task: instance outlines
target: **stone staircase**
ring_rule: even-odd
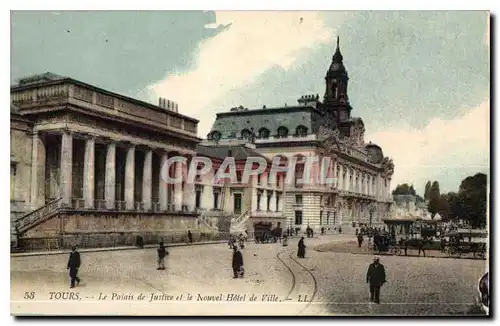
[[[246,210],[241,214],[237,217],[231,219],[230,233],[233,234],[238,234],[242,233],[247,229],[245,225],[249,218],[250,217],[249,210]]]
[[[49,219],[59,212],[59,210],[62,206],[62,198],[57,198],[43,206],[15,220],[14,225],[15,230],[16,228],[16,233],[22,234],[37,225]]]

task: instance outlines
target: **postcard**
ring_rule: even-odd
[[[10,238],[11,314],[15,316],[389,316],[489,316],[490,84],[490,12],[480,11],[11,11],[10,162]]]

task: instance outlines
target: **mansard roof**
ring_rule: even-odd
[[[251,148],[247,147],[243,145],[235,145],[231,146],[227,145],[209,146],[197,145],[196,150],[198,156],[201,156],[223,160],[228,157],[230,152],[231,156],[234,157],[235,161],[245,160],[249,157],[260,157],[264,158],[268,161],[265,157],[257,152]]]
[[[270,136],[276,136],[278,128],[283,127],[287,128],[290,135],[295,134],[296,128],[302,126],[307,127],[307,133],[315,133],[323,122],[324,116],[323,112],[312,106],[285,106],[283,107],[247,110],[243,109],[226,112],[218,113],[215,121],[210,132],[216,131],[221,133],[221,138],[231,138],[231,133],[236,133],[236,137],[239,137],[241,132],[246,129],[257,135],[260,129],[264,128],[270,130]]]

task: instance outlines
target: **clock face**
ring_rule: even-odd
[[[337,63],[333,63],[331,67],[333,71],[334,70],[338,70],[340,69],[340,65]]]

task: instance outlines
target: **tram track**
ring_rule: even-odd
[[[285,301],[304,299],[305,306],[299,311],[299,314],[303,313],[311,304],[317,295],[318,287],[316,278],[312,272],[305,266],[292,257],[294,250],[284,250],[276,254],[277,259],[285,266],[292,276],[292,284],[285,299]],[[284,262],[288,259],[301,269],[294,271],[290,265]],[[288,257],[284,259],[282,256],[288,252]],[[304,272],[306,272],[307,277],[304,277]],[[312,282],[308,281],[312,278]]]

